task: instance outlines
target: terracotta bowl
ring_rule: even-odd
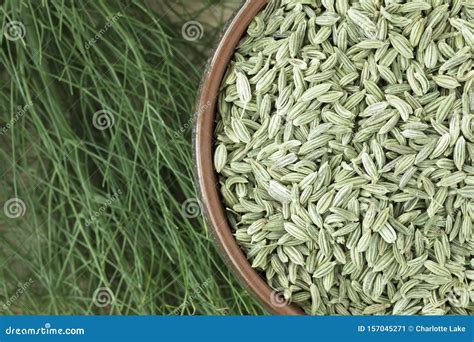
[[[252,268],[249,262],[233,236],[232,230],[228,221],[220,194],[218,179],[213,167],[214,133],[218,92],[229,62],[239,41],[245,33],[248,26],[256,14],[260,12],[266,4],[267,0],[247,0],[231,20],[225,30],[211,59],[203,79],[197,105],[197,114],[194,133],[195,165],[202,206],[205,217],[220,248],[222,255],[246,288],[273,314],[284,315],[301,315],[305,313],[296,306],[285,303],[267,284],[264,278]]]

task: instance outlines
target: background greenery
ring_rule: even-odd
[[[225,21],[238,5],[238,1],[183,0],[179,1],[65,1],[59,0],[31,1],[5,0],[0,8],[0,28],[16,20],[24,25],[24,37],[13,42],[0,35],[0,206],[16,198],[26,205],[17,219],[0,209],[0,313],[8,314],[262,314],[262,310],[237,282],[219,256],[203,221],[182,208],[195,199],[191,138],[191,125],[197,88],[207,59]],[[200,22],[204,30],[201,38],[194,41],[184,39],[180,28],[190,20]],[[100,110],[112,117],[113,125],[103,130],[94,127],[94,114]],[[104,306],[93,295],[100,288],[108,288],[113,299]],[[89,41],[100,32],[100,36],[94,44]]]

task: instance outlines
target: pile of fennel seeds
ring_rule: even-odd
[[[283,0],[270,2],[255,18],[237,48],[221,87],[216,126],[215,168],[219,175],[221,192],[236,239],[255,268],[263,274],[270,286],[312,315],[470,315],[474,313],[474,91],[473,86],[474,4],[463,0],[442,1],[438,0],[412,1]]]

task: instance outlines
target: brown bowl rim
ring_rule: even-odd
[[[244,253],[239,246],[233,235],[222,203],[216,174],[213,165],[213,147],[214,141],[213,137],[218,93],[224,75],[237,45],[253,18],[266,4],[267,0],[247,0],[229,22],[222,35],[205,72],[202,81],[196,107],[196,117],[193,135],[194,145],[194,158],[198,189],[204,216],[210,228],[215,241],[221,250],[221,254],[242,283],[270,313],[278,315],[304,315],[303,310],[295,305],[280,301],[276,294],[257,271],[252,268]]]

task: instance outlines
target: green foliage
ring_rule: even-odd
[[[181,23],[193,17],[168,19],[171,12],[160,6],[151,6],[142,1],[24,1],[6,0],[0,9],[0,23],[3,27],[14,19],[24,25],[24,37],[13,41],[0,36],[0,129],[0,170],[0,204],[17,197],[25,204],[24,216],[10,219],[0,211],[0,302],[15,298],[0,310],[8,314],[257,314],[263,311],[236,281],[220,257],[201,217],[189,218],[182,206],[185,201],[196,198],[191,143],[191,130],[194,101],[210,45],[218,31],[212,28],[201,42],[188,42],[181,37]],[[93,302],[94,290],[107,286],[115,297],[111,305],[100,307]],[[103,129],[94,113],[104,114],[111,127]],[[21,295],[15,296],[17,289],[31,277],[32,283]]]

